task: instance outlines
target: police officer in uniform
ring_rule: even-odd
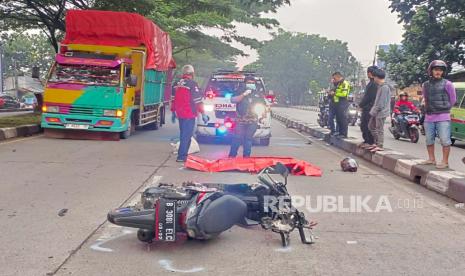
[[[265,115],[266,109],[266,103],[264,97],[257,90],[255,79],[254,77],[245,77],[245,91],[239,95],[231,98],[231,103],[236,103],[237,119],[232,142],[229,154],[230,159],[237,157],[239,148],[242,143],[243,149],[243,157],[250,157],[252,149],[254,135],[258,127],[258,121]]]
[[[343,76],[340,72],[337,72],[332,75],[333,79],[333,83],[335,88],[334,92],[332,94],[334,101],[336,112],[336,121],[338,126],[339,134],[339,138],[348,138],[348,127],[347,112],[349,105],[348,98],[351,88],[350,83],[346,80],[345,80]]]

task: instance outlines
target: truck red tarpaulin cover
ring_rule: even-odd
[[[146,69],[154,69],[160,71],[167,71],[172,68],[176,67],[172,54],[172,47],[171,40],[168,34],[160,29],[156,24],[140,15],[133,13],[105,11],[85,10],[68,10],[66,16],[66,34],[62,44],[82,44],[95,45],[137,47],[144,45],[147,49]]]
[[[197,156],[189,155],[184,167],[205,172],[215,172],[232,171],[236,170],[257,173],[263,169],[275,165],[279,162],[283,164],[290,169],[290,172],[294,175],[316,176],[318,177],[322,176],[322,170],[318,167],[311,164],[305,161],[296,159],[289,157],[260,157],[238,158],[231,158],[215,160],[211,161]]]

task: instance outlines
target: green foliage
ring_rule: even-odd
[[[230,41],[236,40],[246,45],[256,47],[260,45],[256,40],[239,36],[233,23],[237,22],[269,28],[279,25],[276,20],[262,17],[264,13],[275,12],[278,7],[290,3],[290,0],[182,0],[142,0],[138,1],[116,0],[5,0],[0,3],[0,16],[4,21],[1,27],[3,31],[9,29],[15,28],[19,26],[27,29],[40,28],[46,32],[52,45],[57,49],[58,42],[65,29],[64,15],[67,9],[95,9],[121,11],[136,12],[148,17],[171,34],[176,52],[181,52],[190,49],[205,53],[205,38],[215,42],[207,47],[210,52],[216,55],[227,53],[231,56],[242,52],[229,46]],[[224,34],[219,38],[205,35],[204,31],[210,28],[219,30]]]
[[[293,33],[281,31],[279,34],[274,35],[273,39],[264,43],[263,47],[259,49],[259,60],[245,68],[248,70],[255,70],[262,74],[267,82],[268,88],[275,91],[279,96],[288,98],[292,104],[302,104],[310,98],[309,90],[313,92],[313,96],[323,88],[328,87],[330,79],[332,73],[339,71],[346,75],[346,79],[358,78],[358,74],[360,65],[348,50],[347,44],[337,40],[329,40],[318,35],[310,35],[299,33]]]
[[[380,53],[381,59],[385,61],[387,65],[387,69],[391,77],[398,83],[400,87],[405,87],[417,82],[424,82],[427,78],[426,69],[430,61],[437,59],[445,60],[450,66],[455,63],[465,66],[465,0],[445,0],[441,1],[421,0],[390,0],[392,11],[399,13],[400,22],[403,22],[406,30],[402,43],[403,45],[402,49],[391,47],[390,53]]]
[[[17,32],[15,33],[6,33],[1,36],[1,40],[3,51],[3,60],[4,72],[12,75],[15,69],[19,72],[25,73],[30,72],[33,66],[38,66],[41,70],[42,73],[46,73],[49,68],[54,57],[54,51],[44,34],[30,34],[23,32]]]
[[[232,40],[257,49],[261,44],[255,39],[240,36],[236,31],[235,22],[249,24],[253,26],[261,26],[269,29],[279,24],[276,20],[263,17],[265,13],[276,12],[278,7],[290,4],[290,0],[141,0],[134,1],[119,0],[2,0],[0,4],[0,17],[2,21],[0,25],[0,32],[18,28],[43,30],[56,51],[65,30],[65,12],[69,9],[93,9],[119,11],[136,12],[151,19],[164,30],[170,33],[173,43],[175,55],[180,65],[189,62],[198,63],[200,71],[215,67],[232,67],[231,60],[238,55],[245,55],[242,51],[230,46]],[[211,29],[222,34],[219,37],[205,33],[211,33]],[[190,60],[183,58],[187,55],[192,56]]]

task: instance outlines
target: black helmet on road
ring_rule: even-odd
[[[344,172],[357,172],[358,168],[358,164],[356,160],[352,158],[348,157],[341,161],[341,167]]]
[[[444,71],[444,75],[445,75],[448,69],[448,67],[447,63],[441,60],[435,60],[431,62],[428,68],[428,72],[429,76],[432,76],[432,72],[434,68],[440,68]]]

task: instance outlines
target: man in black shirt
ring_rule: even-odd
[[[374,81],[373,73],[377,68],[377,66],[370,66],[367,71],[367,75],[370,81],[366,87],[364,96],[362,100],[358,106],[362,109],[361,122],[360,128],[361,128],[363,139],[364,140],[362,144],[359,145],[362,147],[367,147],[374,143],[374,139],[368,127],[368,124],[371,118],[370,111],[374,104],[376,97],[378,86]]]

